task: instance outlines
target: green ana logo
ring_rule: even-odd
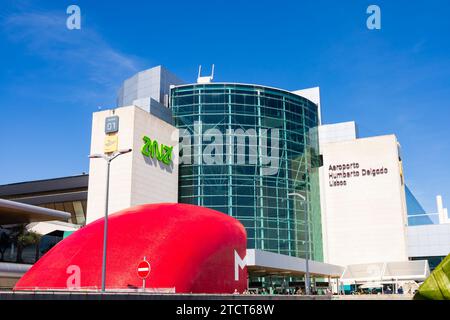
[[[141,152],[144,156],[148,157],[155,158],[165,164],[168,165],[170,164],[172,160],[172,156],[173,146],[171,147],[163,144],[159,145],[159,143],[155,140],[151,140],[149,137],[145,136],[143,138],[144,144],[141,150]]]

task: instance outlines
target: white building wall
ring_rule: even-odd
[[[106,117],[114,115],[119,116],[118,149],[134,149],[130,153],[119,156],[111,162],[109,202],[109,214],[140,204],[150,203],[177,202],[178,194],[178,129],[135,106],[129,106],[110,110],[93,113],[91,145],[91,154],[103,153],[105,134],[104,130]],[[87,213],[87,224],[104,216],[105,208],[106,182],[106,161],[102,159],[91,159],[90,162]],[[142,155],[141,150],[144,143],[142,139],[144,135],[161,143],[174,147],[172,165],[168,167],[157,161],[153,161]]]
[[[401,166],[398,155],[398,143],[394,135],[348,140],[340,142],[328,143],[321,143],[320,148],[324,163],[320,170],[321,190],[321,205],[324,235],[324,254],[325,262],[340,265],[393,261],[406,261],[408,257],[406,239],[406,230],[407,218],[404,188],[401,177]],[[330,173],[341,173],[358,172],[359,176],[337,179],[329,177]],[[388,172],[374,176],[363,176],[363,169],[386,169]],[[329,166],[353,164],[354,169],[332,171]],[[333,182],[345,183],[345,185],[333,186]]]
[[[178,203],[178,142],[179,138],[178,129],[158,118],[150,115],[146,112],[136,107],[136,115],[134,125],[133,149],[140,152],[133,152],[133,163],[131,193],[131,201],[132,205],[166,202],[174,203]],[[142,139],[144,135],[165,145],[174,146],[172,164],[168,166],[154,159],[144,157],[140,151],[143,145]]]
[[[320,144],[329,143],[347,141],[351,141],[357,139],[357,132],[356,125],[354,121],[346,122],[336,124],[328,125],[323,125],[319,126],[319,131],[318,129],[319,137]]]
[[[432,225],[410,226],[408,228],[408,256],[411,257],[446,256],[450,253],[450,224],[440,224],[438,225]]]
[[[316,104],[318,107],[318,116],[319,124],[323,123],[322,122],[321,109],[320,88],[321,87],[312,87],[314,88],[310,88],[299,90],[293,91],[291,92],[295,94],[305,98]]]

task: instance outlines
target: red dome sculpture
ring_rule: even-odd
[[[210,209],[192,205],[180,204],[152,204],[138,206],[124,210],[109,216],[108,233],[107,270],[106,288],[110,290],[119,289],[142,288],[142,281],[137,274],[137,266],[144,257],[151,263],[150,275],[146,282],[146,288],[174,288],[177,293],[232,293],[237,289],[240,293],[247,287],[247,270],[239,268],[239,280],[235,281],[235,250],[242,259],[246,255],[246,231],[239,221],[227,215]],[[60,242],[39,260],[18,282],[14,289],[19,290],[85,288],[101,288],[101,274],[104,219],[99,219],[87,225]]]

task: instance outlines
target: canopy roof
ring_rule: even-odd
[[[342,281],[347,282],[356,282],[363,283],[371,281],[386,281],[411,280],[422,281],[428,277],[430,273],[429,265],[427,260],[419,260],[415,261],[389,262],[384,263],[358,264],[347,266],[341,278]]]
[[[0,199],[0,225],[16,224],[36,222],[41,221],[52,221],[50,220],[68,221],[70,218],[70,213],[50,209],[31,205],[8,200]]]
[[[247,249],[247,256],[246,258],[248,273],[253,276],[294,276],[301,277],[305,275],[306,271],[306,260],[301,258],[300,258],[254,249]],[[309,269],[311,276],[339,278],[344,270],[344,267],[316,261],[310,260],[308,261]]]

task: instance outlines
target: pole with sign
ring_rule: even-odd
[[[105,211],[103,241],[102,264],[101,289],[104,293],[106,290],[106,264],[107,250],[108,228],[108,215],[109,193],[109,188],[110,166],[111,162],[116,158],[121,155],[128,153],[132,151],[132,149],[126,149],[118,150],[118,137],[117,133],[119,128],[119,118],[120,117],[116,116],[106,118],[105,123],[105,131],[104,154],[92,154],[88,157],[91,159],[96,159],[103,158],[107,163],[106,184],[105,207]]]
[[[146,278],[149,276],[151,269],[150,263],[146,260],[146,257],[144,257],[144,258],[139,264],[137,270],[138,275],[143,281],[143,291],[145,291],[146,282]]]

